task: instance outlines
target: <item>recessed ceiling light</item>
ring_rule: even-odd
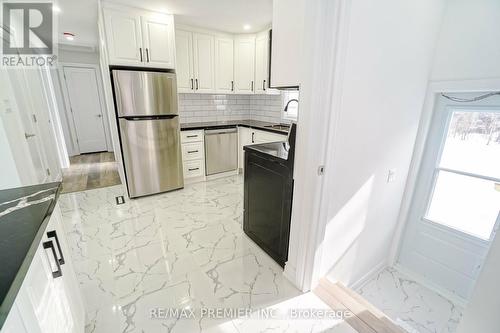
[[[53,12],[58,13],[62,12],[61,11],[60,7],[59,7],[55,5],[53,5],[52,9],[53,7]]]
[[[72,33],[68,32],[64,32],[63,35],[67,40],[72,41],[74,40],[75,35]]]
[[[243,29],[246,30],[250,30],[251,28],[252,27],[248,24],[244,24],[246,25],[243,25]]]

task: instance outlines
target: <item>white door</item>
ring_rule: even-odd
[[[145,61],[148,66],[158,68],[175,68],[175,52],[174,25],[173,16],[167,15],[153,14],[141,17],[142,27],[143,43],[145,50]]]
[[[255,90],[255,36],[246,36],[244,37],[239,37],[235,38],[235,42],[234,49],[235,49],[234,64],[235,94],[252,94]]]
[[[259,93],[261,94],[266,92],[268,86],[268,82],[269,46],[269,36],[267,30],[266,33],[259,34],[256,39],[255,54],[256,54],[255,63],[255,93]]]
[[[128,12],[111,9],[103,9],[108,51],[111,65],[120,65],[143,66],[145,58],[145,52],[142,40],[140,16]]]
[[[176,65],[177,87],[179,93],[189,93],[194,92],[194,88],[193,59],[193,35],[191,32],[180,30],[175,31],[176,39]]]
[[[214,57],[214,37],[207,34],[193,33],[193,45],[194,67],[194,77],[195,81],[194,84],[195,92],[206,93],[211,93],[215,92]]]
[[[72,116],[77,137],[77,143],[80,153],[97,152],[107,150],[105,133],[103,119],[103,110],[100,101],[96,71],[92,66],[87,68],[79,67],[64,66],[64,75],[66,88]]]
[[[8,78],[4,75],[4,88],[1,92],[6,93],[6,97],[3,101],[6,112],[3,117],[4,125],[5,130],[13,149],[14,157],[19,171],[23,173],[29,173],[32,175],[23,179],[24,185],[35,183],[42,183],[50,180],[50,176],[56,173],[55,170],[50,170],[47,151],[50,147],[44,147],[44,142],[40,128],[43,117],[40,116],[40,111],[43,111],[43,104],[39,101],[34,101],[33,97],[36,87],[29,79],[27,71],[31,70],[16,69],[8,71]],[[38,72],[33,70],[35,74]]]
[[[487,106],[489,102],[499,104],[500,98],[495,97],[484,103],[467,104],[447,103],[442,96],[437,104],[432,127],[427,140],[426,150],[420,169],[418,184],[414,193],[407,227],[400,252],[399,263],[404,268],[424,278],[431,284],[465,301],[469,298],[497,227],[500,209],[500,109],[495,106]]]
[[[233,39],[229,38],[215,37],[215,75],[216,93],[234,93],[234,56]]]

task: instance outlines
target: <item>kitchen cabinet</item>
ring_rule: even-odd
[[[214,36],[209,34],[193,32],[178,29],[176,32],[176,40],[179,44],[176,51],[176,57],[179,65],[176,71],[178,78],[178,86],[179,92],[190,93],[215,93],[215,73],[214,64],[215,51],[214,44]]]
[[[184,179],[186,183],[203,180],[205,179],[205,161],[204,138],[204,130],[187,130],[185,131],[181,131],[181,143]]]
[[[143,44],[141,32],[141,27],[140,16],[136,15],[131,12],[104,8],[105,27],[105,31],[107,39],[107,44],[110,64],[115,65],[120,65],[141,66],[144,64],[143,59]]]
[[[143,40],[145,52],[145,62],[148,67],[163,68],[175,68],[175,59],[174,26],[173,15],[146,14],[141,17]]]
[[[171,69],[175,68],[175,51],[174,28],[173,16],[164,14],[148,12],[121,6],[106,4],[103,10],[105,26],[105,31],[110,65],[118,65],[142,67],[164,68]]]
[[[71,259],[70,252],[62,225],[62,219],[59,207],[56,205],[29,267],[28,271],[17,294],[15,301],[1,331],[3,333],[35,332],[40,333],[83,333],[85,325],[85,312],[79,286]]]
[[[300,83],[301,68],[303,67],[302,60],[302,49],[303,51],[302,42],[303,36],[305,0],[273,0],[272,42],[271,47],[271,64],[270,87],[298,87]]]
[[[256,39],[254,35],[244,35],[242,36],[237,36],[234,40],[234,77],[235,93],[240,94],[253,94],[255,91],[255,43]]]
[[[214,38],[212,35],[201,33],[193,33],[193,53],[194,75],[194,88],[196,92],[213,93],[215,89],[214,54]]]
[[[270,34],[268,30],[258,34],[233,35],[185,26],[178,26],[175,33],[176,48],[176,70],[178,82],[178,92],[183,93],[208,93],[239,94],[280,94],[276,89],[269,89],[269,69],[270,57],[269,53]]]
[[[215,77],[216,93],[225,93],[227,94],[234,93],[234,43],[233,38],[219,37],[215,37]]]
[[[265,30],[265,32],[258,34],[256,38],[255,51],[255,93],[258,94],[266,93],[268,89],[269,65],[269,32]]]
[[[187,31],[181,30],[176,30],[175,34],[176,36],[176,66],[177,84],[177,88],[179,93],[190,93],[194,92],[194,82],[193,59],[193,46],[192,33]]]

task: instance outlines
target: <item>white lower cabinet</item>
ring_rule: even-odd
[[[204,137],[204,130],[189,130],[181,132],[181,143],[184,178],[186,183],[203,180],[205,179],[205,160]]]
[[[240,126],[238,127],[239,137],[239,146],[238,161],[239,169],[242,170],[244,169],[244,146],[248,145],[264,143],[277,142],[282,142],[287,139],[287,135],[266,131],[250,128]]]
[[[58,206],[56,205],[44,234],[34,256],[28,271],[5,323],[0,333],[84,333],[85,312],[81,294],[72,263],[61,222],[61,214]]]

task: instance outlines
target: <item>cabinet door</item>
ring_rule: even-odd
[[[27,331],[31,333],[83,333],[85,324],[85,315],[79,287],[71,260],[69,250],[65,240],[65,234],[61,227],[59,208],[56,206],[50,221],[43,236],[40,244],[33,258],[27,274],[16,298],[16,303]],[[64,264],[60,264],[61,275],[53,277],[53,272],[58,270],[56,260],[64,258]],[[59,242],[59,246],[53,235],[47,235],[48,231],[55,231]],[[52,247],[44,249],[43,242],[50,242]]]
[[[266,32],[258,35],[256,39],[256,43],[255,52],[256,56],[255,61],[255,93],[260,94],[266,93],[267,88],[268,84],[269,44],[269,34],[266,30]]]
[[[246,36],[244,37],[239,37],[235,38],[235,53],[234,60],[235,64],[234,68],[235,88],[235,93],[240,94],[253,94],[255,87],[255,36]]]
[[[123,11],[120,11],[112,9],[104,9],[104,16],[108,50],[111,65],[121,65],[144,66],[144,59],[143,55],[144,49],[142,42],[141,32],[140,17],[136,15]]]
[[[176,68],[177,84],[178,92],[183,93],[189,93],[194,92],[194,85],[193,62],[193,42],[192,33],[187,31],[180,30],[176,30]]]
[[[215,72],[216,92],[221,93],[234,93],[234,56],[233,39],[229,38],[224,38],[217,37],[215,40]]]
[[[175,68],[174,23],[172,15],[161,15],[156,13],[141,17],[143,42],[145,54],[145,58],[144,58],[146,65],[150,67],[171,69]]]
[[[252,140],[253,134],[252,136],[253,130],[250,128],[242,127],[238,127],[239,139],[239,152],[238,154],[239,168],[242,169],[244,168],[244,151],[243,147],[247,145],[253,144]]]
[[[195,92],[206,93],[211,93],[215,92],[214,63],[214,38],[212,35],[197,33],[193,33],[193,48],[195,88]]]

